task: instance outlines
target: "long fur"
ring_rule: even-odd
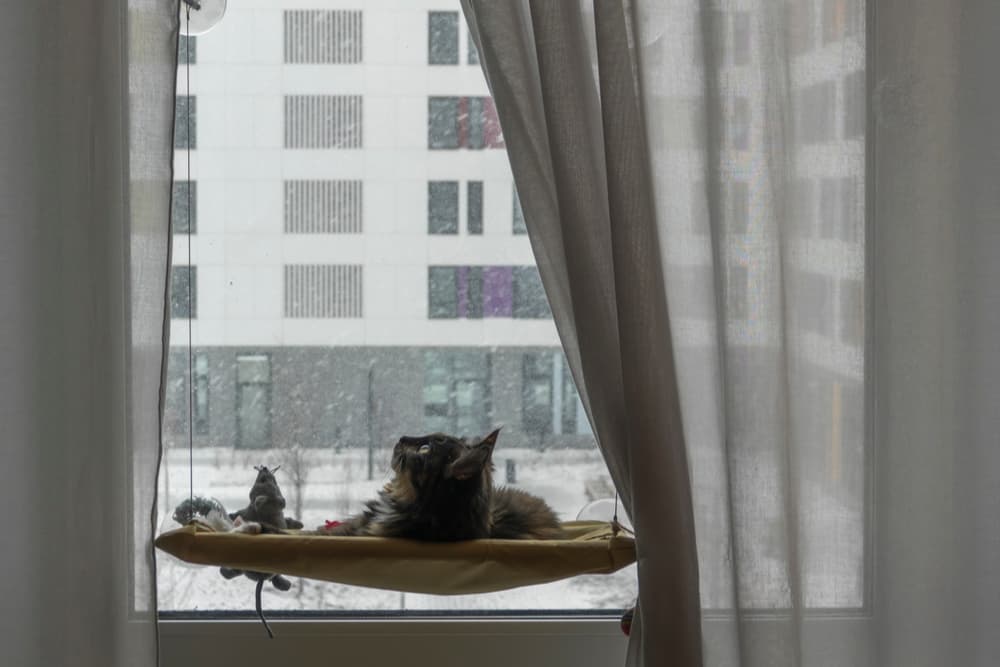
[[[393,478],[365,508],[362,513],[332,528],[319,528],[314,533],[328,535],[397,537],[429,541],[454,541],[485,538],[518,539],[556,539],[564,536],[556,514],[542,499],[516,489],[494,488],[492,454],[499,430],[471,443],[440,433],[416,437],[405,436],[395,445],[392,461]]]

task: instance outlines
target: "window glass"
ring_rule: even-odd
[[[469,181],[467,184],[467,232],[470,234],[483,234],[483,181]]]
[[[197,228],[197,181],[174,181],[172,191],[171,216],[173,233],[180,234],[196,233]]]
[[[545,498],[563,520],[572,520],[590,500],[613,496],[610,478],[587,423],[559,343],[523,225],[498,119],[456,0],[435,3],[433,13],[398,0],[346,9],[339,0],[313,0],[304,10],[230,4],[219,26],[197,38],[197,62],[187,92],[184,66],[178,75],[178,120],[198,108],[197,136],[203,150],[191,152],[191,176],[183,153],[175,156],[176,202],[191,188],[194,233],[174,246],[171,312],[197,314],[194,321],[175,319],[170,335],[158,529],[173,529],[172,509],[191,493],[215,497],[231,511],[246,504],[256,465],[276,466],[287,513],[314,527],[358,513],[388,480],[393,446],[400,436],[437,431],[477,437],[503,426],[494,456],[496,480]],[[270,613],[418,614],[620,610],[636,599],[635,567],[609,577],[580,577],[541,586],[473,596],[442,597],[357,588],[298,578],[287,593],[265,587],[262,606]],[[158,553],[158,599],[161,611],[179,614],[253,610],[253,581],[221,578],[217,568],[190,566]],[[524,374],[527,354],[546,369],[545,380]],[[195,299],[187,303],[186,266],[194,267]]]
[[[171,273],[171,290],[170,294],[171,312],[171,318],[197,318],[197,267],[191,266],[173,266]]]
[[[513,190],[513,215],[512,232],[515,234],[526,234],[527,232],[522,207],[516,189]]]
[[[175,149],[196,149],[197,128],[196,96],[177,95],[175,103],[174,144]]]
[[[458,183],[454,181],[433,181],[428,183],[428,233],[433,234],[458,234],[458,218],[459,198]]]
[[[459,17],[457,12],[430,12],[428,18],[428,64],[433,65],[457,65],[459,49],[458,45],[459,25]]]
[[[513,267],[513,317],[530,319],[537,318],[550,318],[551,314],[537,268],[533,266],[527,267]]]

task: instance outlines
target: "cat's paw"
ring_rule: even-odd
[[[260,523],[250,521],[246,521],[241,518],[238,518],[235,523],[233,528],[230,532],[250,534],[260,534],[262,531],[262,527]]]

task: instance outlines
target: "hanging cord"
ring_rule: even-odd
[[[192,217],[191,204],[191,113],[190,78],[190,61],[189,44],[185,40],[186,108],[185,118],[186,128],[186,176],[187,180],[186,197],[187,245],[188,256],[187,271],[187,315],[188,337],[188,415],[189,475],[189,499],[193,508],[193,419],[195,386],[193,356],[193,290],[192,233],[191,225]],[[186,0],[185,14],[186,33],[190,34],[190,14],[192,2]],[[197,9],[201,6],[194,3]]]
[[[619,494],[616,488],[615,493],[615,504],[613,516],[611,523],[611,525],[613,536],[617,536],[620,532],[624,532],[634,536],[634,531],[621,524],[618,517],[619,498]]]

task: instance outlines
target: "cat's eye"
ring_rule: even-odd
[[[418,453],[421,454],[427,454],[430,452],[431,448],[432,447],[428,444],[424,444],[418,449]]]

